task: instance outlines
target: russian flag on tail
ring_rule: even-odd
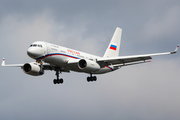
[[[115,50],[117,49],[117,46],[112,44],[111,43],[110,49]]]

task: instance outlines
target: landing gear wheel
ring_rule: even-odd
[[[55,80],[54,78],[53,83],[56,84],[57,82],[56,78]]]
[[[95,81],[97,80],[97,77],[95,76],[92,77],[94,82]]]
[[[91,78],[89,77],[87,77],[87,81],[90,82],[91,80]]]
[[[61,79],[63,78],[59,79],[59,73],[60,71],[61,73],[60,68],[55,68],[56,74],[55,74],[57,77],[57,79],[54,79],[53,82],[55,84],[60,84],[61,83],[62,84],[63,83],[63,79]]]
[[[57,84],[60,84],[60,80],[58,78],[57,80]]]
[[[59,83],[63,84],[63,80],[62,77],[59,81]]]
[[[63,83],[63,79],[62,78],[60,79],[54,79],[53,82],[55,84],[62,84]]]
[[[89,82],[92,81],[96,81],[97,79],[97,77],[96,76],[92,76],[92,73],[90,73],[90,77],[87,77],[87,81]]]

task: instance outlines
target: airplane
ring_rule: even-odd
[[[171,52],[158,53],[152,54],[135,55],[127,56],[119,56],[120,45],[122,32],[122,29],[117,27],[109,44],[105,52],[103,57],[100,57],[76,50],[60,46],[46,42],[42,41],[37,41],[31,44],[27,51],[28,56],[37,61],[29,63],[21,64],[15,64],[7,65],[5,64],[5,60],[3,57],[2,66],[9,67],[21,67],[24,72],[25,73],[29,75],[36,76],[38,76],[43,75],[45,70],[54,70],[57,78],[53,80],[54,85],[55,84],[62,84],[64,79],[60,78],[59,80],[59,74],[62,72],[68,72],[73,71],[78,72],[82,72],[90,74],[90,77],[86,77],[88,82],[97,80],[97,76],[92,76],[92,74],[102,74],[114,71],[124,66],[126,66],[144,63],[151,62],[152,56],[171,54],[173,54],[177,52],[179,47],[179,44],[176,48],[175,51]]]

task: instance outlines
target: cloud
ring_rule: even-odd
[[[132,118],[143,119],[151,119],[164,118],[164,116],[177,118],[178,116],[174,116],[174,113],[171,111],[179,111],[178,109],[177,102],[180,98],[179,96],[178,98],[178,90],[179,92],[178,85],[179,84],[178,75],[179,71],[177,66],[178,62],[178,60],[174,61],[169,61],[165,60],[163,61],[158,61],[148,64],[133,66],[125,67],[115,73],[112,73],[112,76],[102,76],[107,79],[106,80],[106,91],[104,87],[104,91],[105,90],[103,95],[107,100],[105,101],[112,101],[108,104],[110,104],[117,107],[116,111],[124,110],[123,112],[117,113],[115,114],[119,117],[118,118],[122,115],[123,116],[123,113],[127,113],[127,112],[132,116],[124,115],[125,117],[130,119]],[[174,70],[177,71],[172,73],[174,74],[170,74],[170,70]],[[137,114],[142,114],[138,117]],[[108,99],[105,97],[108,96]]]
[[[179,62],[174,60],[170,61],[166,60],[167,61],[157,61],[152,63],[141,65],[121,68],[121,69],[113,73],[105,74],[98,77],[98,82],[88,83],[86,82],[85,77],[86,75],[81,74],[73,73],[69,76],[62,74],[65,78],[65,84],[58,86],[54,86],[51,81],[52,77],[52,73],[48,72],[43,76],[37,78],[24,75],[19,70],[19,77],[16,77],[17,80],[11,81],[11,85],[4,87],[5,93],[9,95],[3,100],[1,98],[1,107],[3,110],[2,114],[3,118],[26,119],[47,119],[52,118],[56,119],[60,118],[69,119],[115,119],[119,118],[124,119],[164,119],[164,117],[171,118],[178,118],[179,108],[179,101],[178,93],[180,92],[179,87],[179,80],[177,79],[180,71],[177,66]],[[7,92],[13,84],[19,89],[12,87],[16,91],[11,91]],[[174,74],[168,74],[173,70],[174,70]],[[6,77],[8,81],[10,77]],[[26,80],[27,77],[31,79]],[[8,117],[9,113],[12,115]],[[3,81],[2,84],[6,84]],[[13,83],[19,83],[16,85]],[[23,79],[18,79],[20,77]],[[13,92],[13,95],[10,93]]]
[[[173,38],[175,37],[171,35],[178,34],[179,29],[180,25],[179,27],[179,21],[178,21],[180,18],[180,10],[179,6],[175,6],[177,5],[174,6],[170,8],[164,13],[160,15],[156,14],[154,15],[146,25],[145,23],[145,26],[143,30],[144,36],[145,36],[152,42],[160,38],[164,38],[166,39],[159,39],[162,40],[167,40],[165,41],[169,40],[167,38]]]
[[[27,75],[19,68],[8,68],[0,67],[1,78],[0,91],[0,115],[2,120],[11,119],[44,119],[84,119],[116,119],[135,119],[139,120],[144,119],[148,120],[157,119],[179,119],[179,103],[180,99],[178,95],[180,91],[179,86],[179,53],[174,55],[155,57],[152,63],[145,64],[126,67],[123,67],[119,70],[103,75],[97,75],[98,79],[96,82],[88,83],[85,78],[90,75],[75,72],[59,74],[64,80],[64,85],[54,85],[52,81],[56,77],[54,71],[46,71],[43,76],[36,77]],[[166,51],[171,50],[171,43],[173,48],[179,41],[179,20],[179,4],[176,0],[171,2],[166,1],[162,2],[161,0],[148,2],[136,1],[92,1],[49,1],[24,1],[18,0],[15,2],[7,1],[1,1],[0,8],[0,41],[1,45],[0,50],[0,56],[6,58],[7,63],[25,63],[33,60],[27,56],[26,51],[29,46],[32,42],[42,40],[74,49],[97,55],[102,56],[107,47],[115,29],[118,26],[123,28],[122,42],[121,47],[121,54],[125,55]],[[159,47],[160,44],[164,47]]]

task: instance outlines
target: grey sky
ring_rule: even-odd
[[[121,27],[123,31],[121,44],[120,55],[129,55],[162,52],[172,51],[180,41],[180,21],[180,4],[179,0],[148,0],[144,1],[140,0],[115,0],[111,1],[103,0],[94,1],[74,0],[69,1],[65,0],[33,0],[29,1],[25,0],[0,0],[0,56],[6,58],[6,63],[25,63],[35,61],[27,56],[26,51],[30,44],[35,41],[41,40],[68,47],[97,55],[102,56],[107,47],[116,27]],[[172,119],[179,120],[180,106],[180,86],[179,74],[180,72],[179,52],[175,55],[170,55],[154,57],[151,63],[133,66],[124,67],[117,71],[102,75],[98,75],[98,81],[91,83],[86,82],[87,74],[71,72],[71,74],[64,73],[60,75],[64,80],[64,85],[55,85],[51,82],[55,77],[55,71],[47,71],[43,76],[35,77],[24,74],[20,68],[4,68],[0,67],[1,78],[0,91],[0,115],[2,120],[35,120],[40,119],[47,120],[52,119],[56,120],[60,119],[77,120],[101,120],[99,119],[108,120],[126,119],[141,120],[157,120],[161,119],[166,120]]]

